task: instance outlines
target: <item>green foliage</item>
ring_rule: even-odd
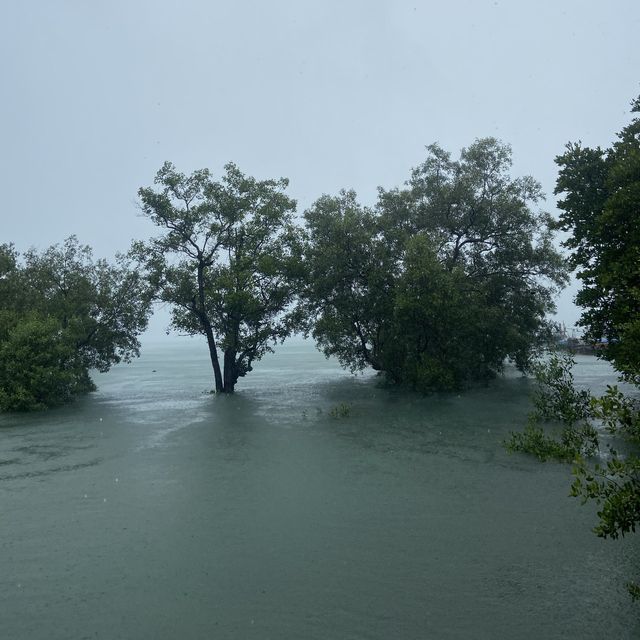
[[[392,311],[392,296],[395,267],[392,257],[378,231],[374,212],[358,204],[354,191],[342,191],[337,197],[323,196],[305,213],[307,236],[305,251],[306,281],[303,295],[308,325],[318,345],[327,356],[336,356],[343,365],[354,371],[370,366],[378,371],[382,368],[381,355]]]
[[[67,402],[77,394],[95,389],[89,375],[90,368],[106,372],[112,364],[130,360],[139,354],[138,334],[146,327],[150,306],[148,286],[139,274],[120,256],[114,266],[101,260],[93,262],[90,248],[81,245],[73,235],[61,246],[54,245],[41,253],[31,249],[21,258],[8,244],[0,247],[0,387],[0,411],[41,409]]]
[[[576,364],[572,357],[567,354],[562,355],[552,354],[548,360],[539,362],[533,367],[537,385],[533,395],[534,410],[529,415],[528,423],[523,431],[513,433],[505,444],[508,451],[529,453],[544,461],[553,459],[570,463],[582,456],[592,456],[597,453],[599,444],[598,434],[591,421],[593,417],[593,399],[588,391],[575,389],[571,368]],[[551,425],[551,433],[543,428],[543,424]]]
[[[172,328],[191,335],[202,334],[207,338],[217,392],[232,392],[238,379],[253,369],[251,364],[273,348],[271,344],[288,336],[297,325],[299,319],[292,306],[297,281],[300,276],[300,237],[292,219],[296,203],[283,193],[288,183],[285,179],[259,181],[245,175],[233,164],[225,165],[226,172],[220,182],[214,181],[207,169],[197,170],[190,177],[178,172],[171,163],[165,163],[156,176],[155,183],[159,188],[143,188],[139,190],[143,213],[163,230],[161,235],[145,243],[134,243],[133,253],[143,265],[157,292],[157,299],[172,304]],[[220,363],[219,349],[223,357],[223,367]]]
[[[406,189],[381,190],[374,210],[359,205],[353,192],[343,192],[337,197],[323,196],[306,212],[307,240],[305,248],[306,284],[304,299],[311,332],[326,355],[335,355],[354,371],[369,366],[386,374],[389,380],[423,390],[460,388],[472,382],[487,379],[501,371],[505,358],[511,358],[521,370],[527,368],[533,355],[550,336],[545,314],[553,309],[552,294],[567,281],[564,262],[551,243],[550,216],[532,209],[541,197],[539,185],[530,178],[510,178],[511,149],[492,138],[475,141],[456,162],[436,144],[428,148],[428,159],[414,170]]]
[[[538,362],[531,368],[538,385],[533,395],[534,410],[532,417],[534,421],[552,421],[570,427],[588,422],[592,415],[592,396],[587,390],[577,390],[574,385],[574,380],[572,370],[576,362],[570,354],[559,354],[553,353],[547,360]]]
[[[626,440],[636,444],[640,444],[640,406],[637,398],[633,398],[622,393],[616,385],[608,385],[606,393],[602,397],[592,399],[591,409],[595,418],[600,420],[610,434],[622,436]]]
[[[329,414],[331,418],[336,419],[341,419],[349,417],[351,414],[351,406],[346,403],[341,403],[335,406],[330,409]]]
[[[533,398],[535,408],[530,415],[528,424],[522,432],[512,433],[506,447],[509,451],[529,453],[544,461],[552,459],[574,463],[571,496],[580,498],[583,504],[592,500],[602,507],[597,512],[599,520],[593,531],[600,537],[614,539],[634,531],[640,520],[640,460],[634,450],[622,455],[610,447],[605,462],[593,462],[592,458],[601,452],[597,426],[603,427],[613,436],[620,437],[634,445],[640,441],[640,405],[637,399],[625,395],[615,386],[608,386],[605,395],[598,397],[592,396],[588,391],[575,389],[571,368],[575,363],[570,355],[563,356],[553,355],[548,361],[535,367],[538,386]],[[630,582],[628,589],[635,599],[640,593],[639,586]]]
[[[588,340],[607,343],[599,353],[611,362],[626,381],[640,386],[640,215],[640,118],[636,117],[618,135],[618,140],[608,149],[582,147],[580,143],[567,145],[566,152],[555,159],[560,168],[555,193],[562,195],[557,205],[562,211],[557,227],[571,234],[563,244],[572,250],[570,262],[583,284],[575,300],[584,310],[579,322]],[[615,386],[609,386],[604,396],[590,399],[590,414],[611,434],[627,441],[632,446],[625,457],[612,449],[606,462],[592,465],[581,459],[575,466],[572,495],[586,501],[594,500],[601,508],[598,512],[599,522],[594,530],[598,536],[614,538],[634,531],[640,520],[640,459],[635,448],[640,441],[640,408],[637,399],[624,394]],[[628,589],[634,599],[640,598],[640,584],[629,583]],[[632,113],[640,113],[640,97],[632,105]]]
[[[636,455],[622,456],[610,449],[610,458],[604,463],[588,464],[584,456],[595,456],[599,451],[599,439],[595,424],[603,425],[609,433],[637,442],[640,422],[640,408],[636,399],[624,396],[617,387],[610,386],[602,397],[593,397],[586,390],[575,390],[571,368],[575,364],[570,355],[553,355],[548,362],[538,365],[535,370],[538,386],[533,398],[535,408],[523,432],[512,434],[507,446],[508,450],[533,454],[542,460],[555,459],[574,463],[571,496],[582,498],[583,503],[593,499],[603,507],[598,513],[599,523],[594,530],[598,536],[616,538],[634,530],[640,519],[640,461]],[[561,429],[560,437],[552,436],[539,425],[545,421]]]
[[[600,521],[594,530],[598,536],[616,538],[620,535],[635,531],[636,526],[640,521],[640,459],[633,449],[625,456],[610,448],[609,457],[604,464],[598,463],[590,467],[583,459],[579,459],[573,469],[574,478],[571,495],[582,498],[583,503],[589,500],[594,500],[603,507],[598,513]],[[638,444],[640,432],[640,403],[637,398],[626,396],[615,386],[608,386],[605,395],[591,399],[591,414],[611,435],[620,437],[632,444]]]
[[[618,140],[608,149],[582,147],[580,143],[567,145],[566,152],[555,159],[560,168],[555,193],[562,195],[557,205],[562,211],[557,227],[572,234],[563,244],[572,250],[571,262],[583,284],[575,300],[584,309],[579,323],[585,330],[586,338],[594,342],[605,340],[609,343],[602,353],[627,379],[640,381],[640,258],[640,215],[640,118],[636,117],[618,136]],[[640,97],[632,104],[632,112],[640,113]]]
[[[632,582],[628,582],[626,586],[633,600],[636,601],[640,600],[640,584]]]
[[[20,411],[46,408],[67,402],[77,393],[93,390],[95,388],[73,345],[60,330],[60,323],[54,318],[44,318],[38,315],[21,317],[19,323],[8,330],[5,338],[0,344],[0,411]]]
[[[590,468],[584,461],[580,461],[573,467],[574,481],[571,488],[571,496],[582,498],[583,503],[592,500],[603,506],[598,512],[599,522],[593,531],[599,536],[605,538],[609,537],[614,539],[636,530],[636,526],[640,521],[640,459],[634,455],[625,459],[614,456],[603,465],[597,464]]]
[[[554,460],[568,462],[575,460],[581,449],[581,442],[578,434],[563,430],[560,438],[548,435],[545,430],[534,422],[529,422],[522,432],[513,432],[506,444],[507,451],[527,453],[535,456],[542,461]]]
[[[445,288],[452,299],[458,298],[459,311],[447,342],[440,336],[433,341],[455,346],[461,354],[471,353],[465,364],[473,379],[483,379],[499,371],[505,358],[513,360],[519,368],[526,369],[534,352],[543,344],[549,333],[545,315],[553,309],[552,295],[566,282],[564,261],[552,245],[549,215],[534,208],[542,198],[539,184],[530,177],[512,178],[509,174],[511,163],[511,148],[492,138],[484,138],[462,150],[458,162],[436,145],[430,145],[428,159],[413,171],[405,201],[411,206],[389,206],[397,197],[385,196],[382,216],[386,228],[399,224],[409,235],[427,237],[441,266],[453,276]]]
[[[488,379],[502,367],[502,355],[498,349],[492,349],[493,342],[487,339],[488,332],[495,333],[497,329],[491,326],[492,314],[482,304],[482,296],[471,287],[462,269],[449,270],[439,261],[433,246],[425,236],[417,236],[407,240],[402,272],[397,279],[394,299],[393,336],[384,352],[384,363],[387,376],[392,381],[406,383],[419,390],[426,391],[434,389],[458,389],[471,381]]]

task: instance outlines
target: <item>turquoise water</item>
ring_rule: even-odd
[[[145,346],[142,359],[95,377],[100,390],[69,407],[46,413],[0,417],[0,637],[21,639],[118,638],[402,639],[445,638],[634,638],[640,635],[639,613],[624,589],[625,581],[637,576],[640,559],[636,540],[602,541],[589,531],[595,522],[594,508],[569,498],[569,468],[505,454],[500,441],[525,422],[530,383],[513,372],[487,387],[459,395],[420,396],[380,386],[375,375],[352,377],[303,341],[288,343],[256,366],[231,398],[210,396],[211,374],[204,345],[194,340],[169,340]],[[576,372],[578,382],[600,389],[613,377],[606,364],[581,356]]]

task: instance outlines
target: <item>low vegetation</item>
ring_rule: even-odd
[[[334,419],[343,419],[348,417],[352,414],[352,409],[350,405],[346,403],[341,403],[332,407],[329,412],[329,416]]]

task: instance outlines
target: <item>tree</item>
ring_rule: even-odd
[[[77,394],[95,389],[89,373],[91,369],[105,371],[118,362],[129,361],[139,354],[138,334],[146,327],[150,309],[149,286],[122,256],[112,266],[103,260],[94,261],[90,247],[82,246],[73,235],[61,246],[55,245],[41,253],[31,249],[21,257],[10,244],[0,247],[0,410],[22,410],[39,409],[67,402]]]
[[[571,234],[563,245],[572,250],[571,263],[582,283],[575,302],[584,309],[579,323],[585,330],[586,338],[598,343],[604,340],[607,344],[601,353],[626,377],[639,381],[640,362],[640,118],[636,117],[618,136],[618,140],[608,149],[582,147],[580,143],[567,144],[565,153],[555,159],[560,168],[555,193],[561,196],[558,205],[562,212],[557,227]],[[632,103],[632,113],[640,113],[640,97]]]
[[[562,212],[558,227],[572,234],[564,244],[573,251],[571,261],[582,284],[575,301],[584,309],[579,323],[585,330],[585,336],[595,342],[606,340],[606,345],[600,352],[621,374],[624,379],[640,387],[640,120],[636,116],[618,135],[618,140],[608,149],[582,147],[579,143],[567,145],[565,153],[555,159],[560,168],[556,191],[561,196],[558,205]],[[633,447],[625,455],[613,450],[605,464],[589,464],[582,459],[575,467],[572,495],[601,504],[599,523],[594,530],[598,536],[615,538],[635,530],[640,521],[640,461],[636,448],[640,440],[640,406],[637,400],[624,395],[615,387],[609,387],[607,394],[593,401],[593,418],[606,426],[609,431],[626,439]],[[629,589],[634,598],[640,598],[640,585],[630,584]],[[640,96],[632,104],[632,113],[640,113]]]
[[[252,364],[271,349],[274,342],[285,339],[294,328],[297,318],[293,304],[299,265],[299,231],[293,223],[294,201],[284,194],[287,179],[258,181],[245,175],[232,163],[225,166],[226,173],[220,182],[215,182],[206,168],[187,176],[179,172],[167,161],[156,175],[157,190],[151,187],[139,189],[143,213],[163,230],[163,234],[147,242],[134,244],[134,253],[145,264],[157,292],[157,300],[173,304],[171,326],[190,335],[201,334],[206,337],[217,392],[232,393],[239,378],[252,370]],[[220,365],[219,349],[223,360]]]
[[[532,354],[550,336],[546,314],[553,309],[553,293],[566,282],[566,266],[552,243],[549,215],[531,208],[541,199],[540,187],[531,177],[510,178],[511,148],[492,138],[477,140],[455,161],[437,145],[429,146],[427,160],[413,171],[405,189],[381,190],[375,210],[359,206],[352,192],[343,192],[337,199],[325,195],[305,213],[308,232],[306,259],[310,281],[305,293],[306,307],[313,312],[313,333],[326,355],[336,354],[344,364],[356,369],[369,365],[386,372],[389,379],[423,389],[458,388],[476,380],[488,378],[502,369],[505,358],[511,358],[522,370],[528,366]]]
[[[636,117],[618,136],[618,140],[608,149],[582,147],[580,143],[568,144],[564,153],[555,159],[560,168],[555,193],[561,196],[558,205],[562,212],[556,227],[571,234],[563,244],[572,251],[570,262],[582,284],[575,301],[584,309],[579,323],[585,330],[585,336],[593,342],[607,341],[598,354],[612,363],[624,380],[640,387],[640,215],[640,118]],[[534,454],[543,459],[554,458],[574,462],[571,495],[600,505],[595,533],[601,537],[615,539],[635,531],[640,522],[640,460],[637,447],[640,442],[640,403],[637,398],[624,394],[615,386],[609,386],[604,396],[596,397],[585,391],[576,391],[570,371],[574,361],[554,359],[539,368],[538,410],[531,415],[529,424],[523,433],[513,435],[508,445],[510,449]],[[615,450],[609,443],[606,460],[597,461],[602,447],[597,427],[604,428],[622,444],[624,451]],[[540,424],[548,420],[561,428],[561,440],[546,433]],[[627,586],[633,598],[640,599],[640,585],[631,583]],[[632,113],[640,112],[639,98],[632,103]]]

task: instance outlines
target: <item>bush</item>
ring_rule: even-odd
[[[581,456],[593,456],[598,452],[599,442],[597,431],[591,422],[594,416],[594,400],[587,390],[577,390],[574,386],[572,368],[575,363],[572,356],[553,354],[547,362],[540,362],[533,366],[537,387],[533,395],[534,410],[530,413],[528,423],[523,432],[513,433],[505,444],[507,451],[529,453],[544,461],[553,459],[570,463]],[[549,435],[540,424],[550,424],[559,429],[559,436]]]
[[[55,319],[31,316],[19,322],[8,332],[7,339],[0,343],[0,411],[21,411],[36,410],[61,404],[70,400],[74,395],[95,389],[86,370],[81,364],[73,347],[69,342]]]

